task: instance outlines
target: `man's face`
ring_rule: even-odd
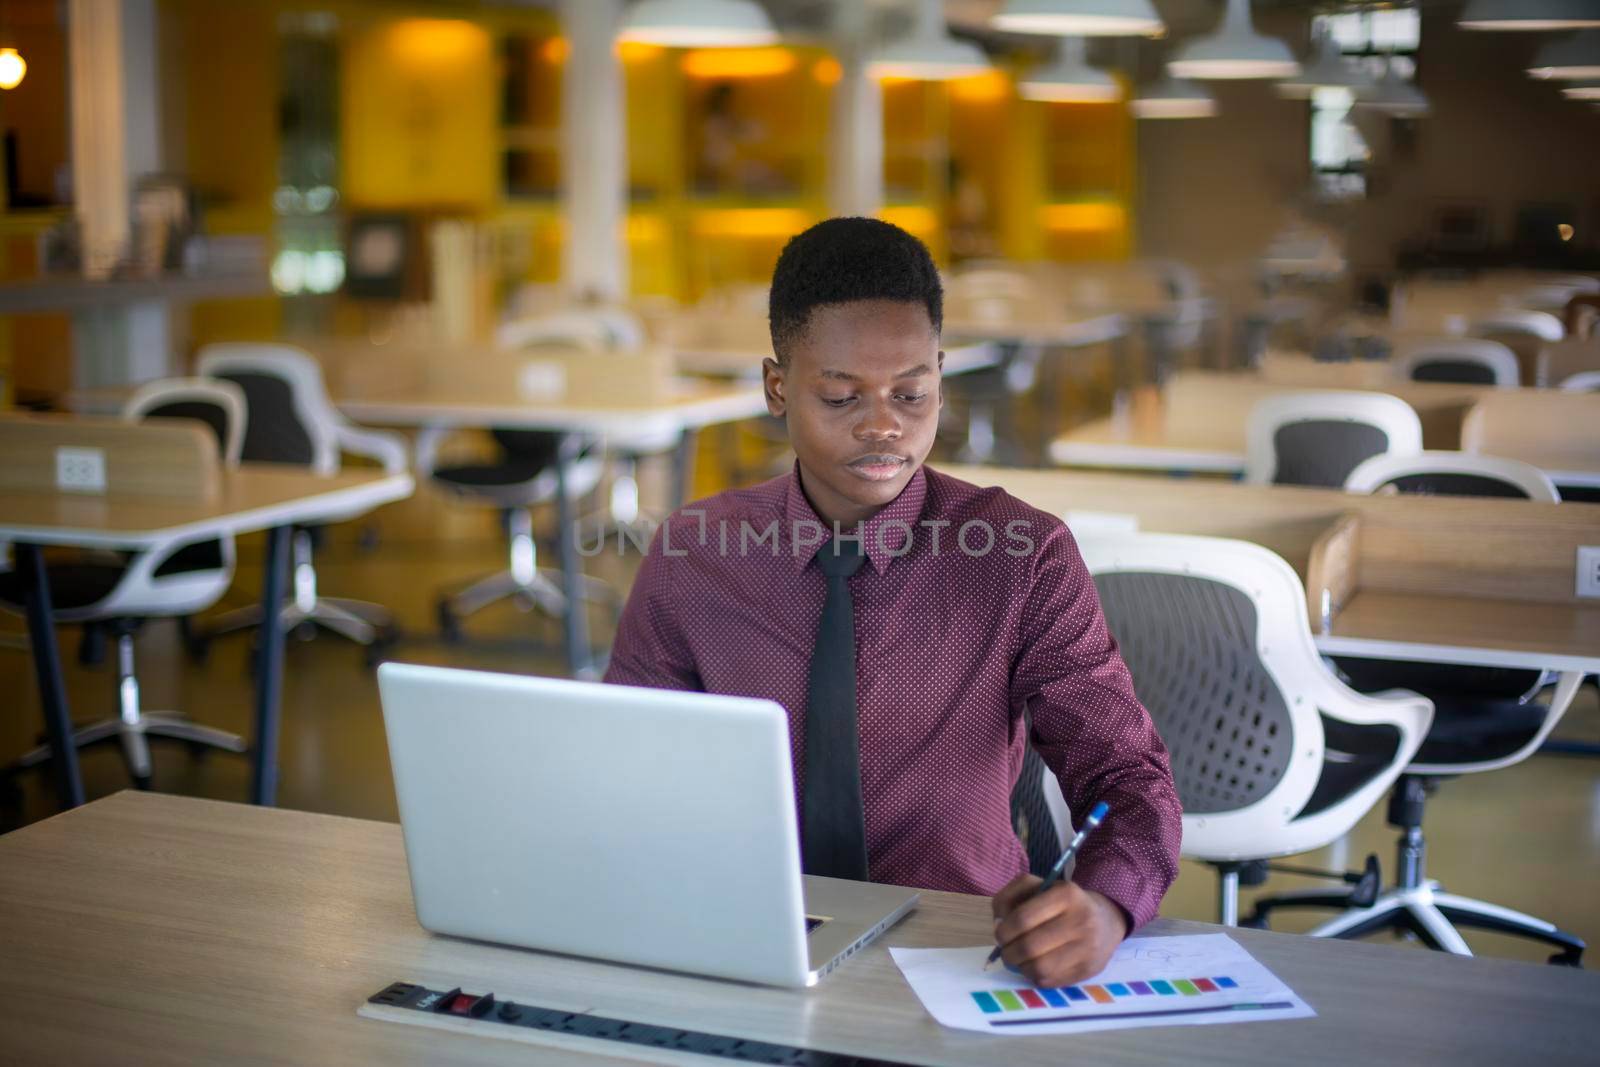
[[[768,359],[764,366],[764,382],[769,413],[786,419],[791,444],[797,455],[806,494],[823,519],[849,525],[871,516],[897,497],[931,450],[942,404],[940,373],[943,354],[925,306],[919,303],[890,300],[864,300],[816,307],[811,311],[804,334],[790,342],[787,366]]]

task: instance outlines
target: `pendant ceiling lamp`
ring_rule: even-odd
[[[1384,75],[1369,94],[1357,100],[1355,106],[1371,109],[1399,118],[1415,118],[1427,115],[1431,107],[1425,95],[1412,84],[1399,76],[1392,59],[1387,63]]]
[[[947,80],[982,73],[992,68],[988,59],[977,45],[953,38],[947,31],[943,17],[942,0],[919,0],[914,27],[910,35],[884,47],[869,62],[869,72],[874,77],[900,77],[927,80]]]
[[[1546,43],[1541,47],[1528,72],[1535,78],[1569,80],[1600,78],[1600,28],[1581,31]]]
[[[1056,59],[1032,72],[1019,83],[1019,94],[1029,100],[1059,102],[1098,102],[1115,101],[1121,97],[1121,88],[1111,74],[1086,64],[1086,40],[1081,37],[1062,37]]]
[[[1314,58],[1311,64],[1302,68],[1299,74],[1277,85],[1280,94],[1291,99],[1310,99],[1317,89],[1330,88],[1346,89],[1356,94],[1372,88],[1373,80],[1360,66],[1345,57],[1333,35],[1325,29],[1318,33],[1313,45]]]
[[[1457,22],[1461,29],[1487,31],[1518,31],[1531,32],[1600,27],[1600,4],[1593,0],[1470,0]]]
[[[1218,112],[1218,106],[1213,96],[1203,86],[1193,82],[1167,77],[1143,90],[1129,103],[1129,110],[1137,119],[1186,119],[1214,117]]]
[[[618,40],[677,47],[746,47],[773,44],[779,37],[764,9],[754,0],[637,0],[625,16]]]
[[[1222,23],[1216,33],[1187,42],[1168,64],[1167,69],[1173,77],[1214,80],[1286,78],[1299,74],[1300,66],[1286,45],[1281,40],[1256,34],[1251,21],[1249,0],[1227,0],[1227,9]]]
[[[0,48],[0,89],[10,90],[16,88],[26,75],[27,65],[17,50],[11,47]]]
[[[991,24],[995,29],[1008,32],[1069,36],[1157,36],[1165,33],[1165,26],[1149,0],[1007,0],[1000,12],[992,17]]]

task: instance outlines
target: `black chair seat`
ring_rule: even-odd
[[[1572,503],[1600,503],[1600,487],[1590,486],[1558,485],[1558,491],[1561,501]]]
[[[1401,732],[1390,724],[1360,725],[1320,715],[1324,730],[1325,751],[1324,764],[1311,796],[1296,818],[1303,818],[1321,813],[1348,797],[1392,765],[1401,741]]]
[[[1509,756],[1527,745],[1537,734],[1548,714],[1548,706],[1538,702],[1521,703],[1515,700],[1477,698],[1463,695],[1433,694],[1435,716],[1427,737],[1414,758],[1416,763],[1461,764],[1488,762]]]
[[[547,463],[511,460],[503,463],[490,465],[467,465],[439,468],[433,471],[433,477],[441,482],[465,488],[504,488],[522,485],[533,481],[548,467]]]
[[[74,610],[91,606],[107,598],[128,571],[125,565],[109,562],[75,562],[47,563],[46,572],[53,609]],[[0,601],[19,610],[24,606],[22,576],[12,571],[0,574]]]

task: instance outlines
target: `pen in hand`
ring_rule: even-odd
[[[1099,802],[1093,808],[1076,834],[1067,845],[1062,854],[1032,895],[1036,897],[1049,889],[1062,878],[1067,868],[1088,836],[1102,821],[1109,809],[1105,802]],[[1001,957],[1002,949],[998,944],[988,957],[984,967],[986,971]]]

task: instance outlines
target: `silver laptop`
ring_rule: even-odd
[[[384,663],[377,674],[416,911],[422,927],[437,933],[771,985],[811,985],[915,907],[919,895],[905,888],[801,875],[786,714],[770,701]]]

